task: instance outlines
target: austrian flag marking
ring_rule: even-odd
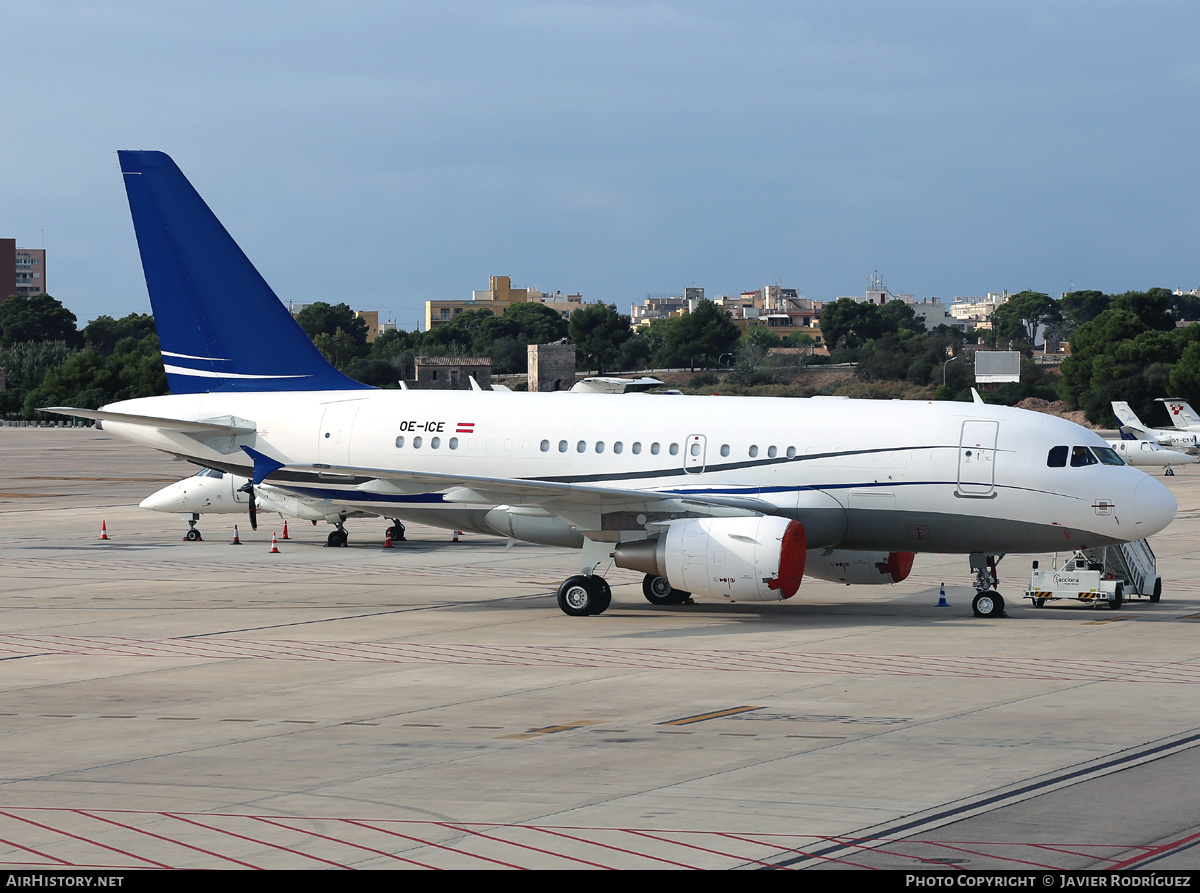
[[[456,433],[474,433],[475,422],[457,422]]]

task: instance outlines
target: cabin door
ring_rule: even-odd
[[[958,461],[958,487],[955,495],[988,498],[995,496],[995,462],[999,422],[992,420],[968,420],[963,423],[962,428]]]

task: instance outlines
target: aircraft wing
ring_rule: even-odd
[[[68,407],[39,407],[38,411],[58,414],[101,421],[108,421],[188,434],[205,436],[218,435],[236,435],[255,433],[254,424],[230,418],[220,420],[200,421],[190,421],[98,410],[91,410]]]
[[[685,488],[675,491],[635,490],[549,481],[346,466],[287,465],[277,471],[315,473],[331,481],[367,477],[372,479],[357,486],[363,492],[387,495],[445,491],[444,497],[448,502],[540,506],[556,514],[583,512],[605,513],[619,510],[711,514],[777,514],[779,507],[754,495],[735,493],[690,492]],[[270,481],[286,488],[287,483]]]

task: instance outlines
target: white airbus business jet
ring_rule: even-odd
[[[95,411],[55,408],[60,412],[98,419],[114,435],[297,494],[324,498],[380,515],[442,523],[452,510],[456,526],[580,550],[579,569],[557,592],[560,609],[574,616],[603,613],[612,590],[595,569],[606,562],[645,572],[644,595],[654,603],[677,603],[693,595],[731,600],[778,600],[794,597],[804,576],[850,583],[887,583],[905,579],[916,552],[966,553],[977,576],[974,609],[979,616],[1002,616],[1005,602],[995,590],[995,562],[1006,553],[1084,549],[1145,538],[1170,524],[1177,504],[1162,483],[1126,465],[1099,436],[1060,418],[1010,408],[966,403],[722,397],[648,397],[617,402],[605,395],[376,390],[343,377],[324,360],[170,158],[159,152],[119,152],[171,394],[116,403]]]

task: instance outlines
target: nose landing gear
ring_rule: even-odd
[[[184,540],[190,542],[203,541],[200,531],[195,528],[200,516],[196,513],[192,513],[191,517],[187,519],[189,526],[189,530],[185,533]]]
[[[999,583],[996,566],[1005,555],[995,554],[971,553],[970,558],[971,569],[976,573],[974,587],[977,593],[972,602],[973,616],[990,619],[1006,617],[1004,598],[995,590]]]

